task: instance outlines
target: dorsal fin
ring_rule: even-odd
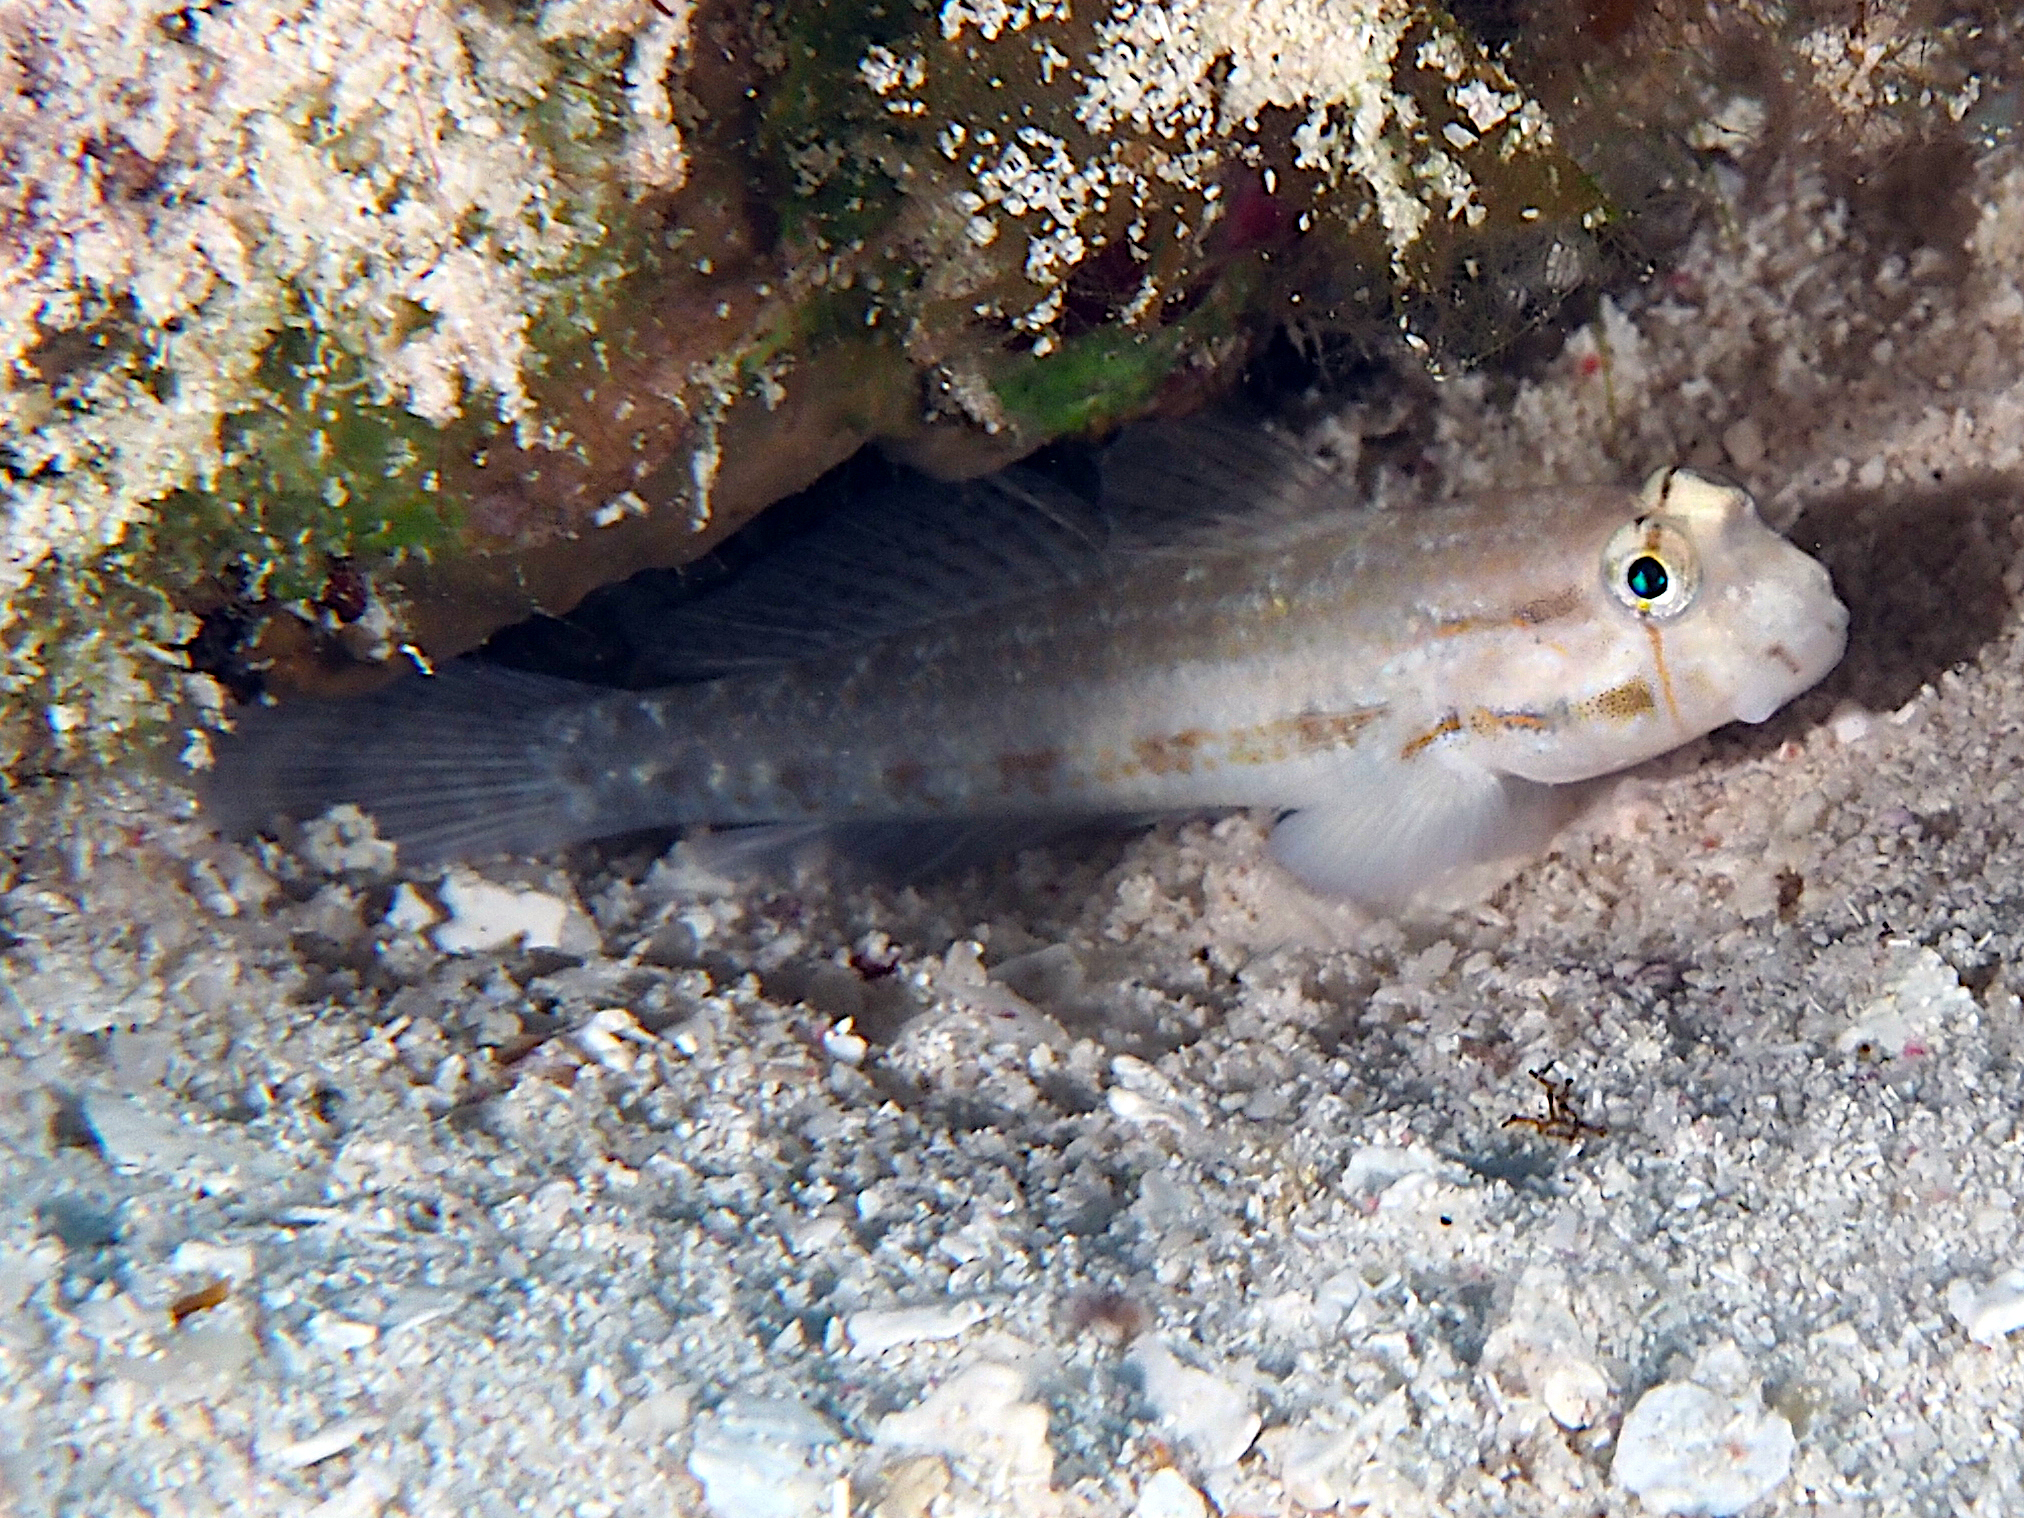
[[[911,476],[849,503],[821,524],[685,601],[649,609],[639,618],[652,624],[627,628],[637,650],[626,684],[637,686],[691,682],[804,658],[874,640],[945,617],[1083,580],[1100,573],[1114,535],[1102,509],[1041,473],[1015,468],[975,481],[954,485]]]
[[[1211,417],[1179,422],[1151,422],[1128,429],[1104,450],[1093,499],[1048,470],[1025,463],[970,482],[946,483],[909,475],[852,500],[817,526],[755,560],[723,582],[675,602],[644,596],[625,631],[636,652],[624,683],[635,686],[688,683],[805,658],[860,644],[942,619],[1099,578],[1147,551],[1208,552],[1240,544],[1300,516],[1342,505],[1346,488],[1291,444],[1257,427]]]
[[[1353,482],[1335,474],[1294,441],[1258,425],[1213,413],[1179,421],[1155,420],[1124,430],[1105,452],[1102,462],[1102,501],[1120,525],[1120,536],[1134,547],[1218,549],[1239,546],[1319,515],[1357,505]]]

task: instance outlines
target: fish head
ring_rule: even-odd
[[[1591,778],[1638,764],[1734,721],[1759,723],[1824,677],[1839,662],[1846,645],[1848,614],[1825,567],[1763,523],[1748,492],[1680,467],[1652,475],[1638,497],[1634,514],[1591,542],[1592,568],[1581,614],[1555,636],[1550,679],[1561,686],[1557,698],[1536,708],[1547,715],[1537,727],[1511,730],[1496,766],[1524,778],[1557,783]],[[1532,684],[1549,673],[1534,662]]]

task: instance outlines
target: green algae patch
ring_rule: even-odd
[[[436,429],[404,409],[375,399],[373,382],[362,361],[306,320],[284,326],[269,346],[257,371],[268,404],[227,417],[220,428],[224,463],[208,490],[176,492],[161,515],[163,543],[192,575],[234,564],[246,574],[243,594],[285,602],[313,598],[321,592],[330,559],[358,557],[391,565],[411,554],[429,555],[455,545],[463,514],[441,489],[441,458],[456,445],[455,430]]]
[[[1124,419],[1146,413],[1171,370],[1184,339],[1181,330],[1169,329],[1152,333],[1100,330],[1069,341],[1047,357],[1007,355],[989,381],[995,394],[1024,433],[1045,437],[1104,430]]]

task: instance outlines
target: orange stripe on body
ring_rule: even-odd
[[[1507,613],[1491,615],[1467,615],[1436,620],[1431,631],[1436,638],[1451,638],[1481,631],[1524,630],[1567,617],[1581,606],[1580,592],[1569,588],[1536,598]]]
[[[1664,654],[1662,631],[1655,622],[1648,620],[1644,623],[1646,632],[1651,645],[1654,661],[1667,710],[1676,726],[1681,719]]]
[[[1284,762],[1304,755],[1344,750],[1354,747],[1363,729],[1386,711],[1382,705],[1339,712],[1308,713],[1220,731],[1196,728],[1134,739],[1129,759],[1111,747],[1098,750],[1089,763],[1089,776],[1100,785],[1143,777],[1214,771],[1225,766],[1241,767]],[[1061,760],[1050,750],[1049,774],[1052,779]],[[1061,769],[1065,779],[1073,770]]]
[[[1461,731],[1462,724],[1458,714],[1450,713],[1433,727],[1409,740],[1401,749],[1400,756],[1402,760],[1412,759],[1439,740]]]

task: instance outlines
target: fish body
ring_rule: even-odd
[[[1331,503],[1277,516],[1239,542],[1090,554],[1050,585],[952,608],[868,638],[662,690],[606,693],[507,676],[473,677],[463,719],[429,726],[427,681],[396,701],[416,716],[384,724],[355,709],[342,753],[297,754],[275,798],[290,810],[353,799],[414,856],[538,848],[650,825],[934,825],[1015,819],[1048,823],[1237,806],[1281,810],[1274,851],[1315,886],[1371,901],[1394,900],[1447,869],[1527,845],[1555,787],[1624,769],[1734,720],[1759,721],[1823,676],[1842,655],[1847,617],[1822,567],[1762,524],[1745,492],[1672,469],[1637,492],[1595,487],[1414,511],[1372,512]]]

